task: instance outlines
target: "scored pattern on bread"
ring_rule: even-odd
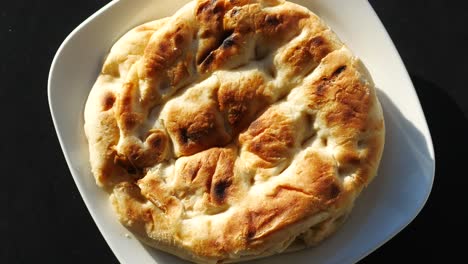
[[[234,262],[256,258],[316,244],[332,233],[344,221],[360,191],[370,182],[376,173],[383,149],[384,129],[383,115],[370,77],[362,64],[321,20],[309,10],[292,3],[276,0],[201,0],[190,2],[171,17],[147,23],[131,30],[114,45],[91,92],[85,108],[85,130],[89,143],[92,171],[98,184],[112,192],[111,199],[120,220],[143,240],[150,245],[196,262]]]

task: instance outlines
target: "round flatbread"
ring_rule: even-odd
[[[111,192],[111,200],[121,222],[148,244],[188,260],[206,263],[234,262],[267,256],[316,244],[335,231],[345,220],[362,188],[370,182],[376,173],[384,145],[384,120],[371,78],[361,63],[324,23],[308,9],[289,2],[272,0],[201,0],[188,3],[172,16],[136,27],[124,36],[114,45],[90,94],[85,109],[85,130],[89,144],[92,171],[99,185]]]

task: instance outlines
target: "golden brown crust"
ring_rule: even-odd
[[[273,164],[280,159],[286,159],[290,157],[290,153],[294,145],[295,138],[294,135],[294,126],[289,118],[285,116],[280,112],[274,111],[277,109],[270,108],[250,125],[245,133],[241,134],[239,140],[240,140],[240,144],[245,146],[246,150],[256,155],[266,162]]]
[[[115,44],[104,64],[101,74],[91,92],[85,110],[85,129],[89,144],[92,169],[98,184],[111,191],[112,202],[121,221],[150,245],[196,262],[234,262],[261,257],[316,244],[331,234],[344,221],[361,189],[369,183],[376,173],[383,149],[384,129],[383,117],[371,78],[363,66],[320,19],[305,8],[288,2],[272,0],[200,0],[189,3],[173,16],[136,27]]]
[[[178,145],[178,151],[180,155],[187,156],[212,147],[225,145],[231,140],[231,136],[226,132],[224,127],[223,118],[219,112],[218,107],[215,101],[211,101],[207,104],[204,104],[194,109],[189,109],[183,105],[175,105],[168,110],[166,123],[168,132],[172,136],[174,143]]]

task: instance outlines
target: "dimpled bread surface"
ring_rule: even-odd
[[[127,33],[115,43],[105,61],[100,74],[90,93],[85,109],[85,130],[89,145],[91,167],[97,183],[110,193],[111,202],[121,222],[147,244],[191,261],[202,263],[224,263],[248,260],[315,245],[331,234],[344,222],[360,192],[375,176],[383,150],[385,130],[382,112],[372,80],[364,66],[324,23],[308,9],[290,2],[271,0],[201,0],[188,3],[172,16],[138,26]]]

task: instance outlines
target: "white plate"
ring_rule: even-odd
[[[378,88],[378,94],[383,106],[387,130],[386,145],[379,173],[374,182],[363,192],[346,224],[333,236],[318,247],[258,261],[262,263],[316,263],[354,263],[379,247],[406,226],[418,214],[428,197],[432,186],[434,174],[434,154],[430,134],[416,94],[405,68],[390,38],[368,2],[364,0],[318,0],[310,1],[293,1],[304,5],[323,18],[339,36],[363,61],[371,73]],[[173,263],[180,260],[168,254],[146,247],[133,237],[118,221],[108,202],[108,194],[96,186],[90,170],[87,145],[83,130],[83,108],[89,92],[98,75],[104,57],[114,42],[126,31],[143,22],[170,15],[187,1],[183,0],[123,0],[111,2],[81,24],[68,36],[59,49],[51,66],[48,85],[49,105],[56,129],[67,163],[79,190],[98,228],[121,263]]]

